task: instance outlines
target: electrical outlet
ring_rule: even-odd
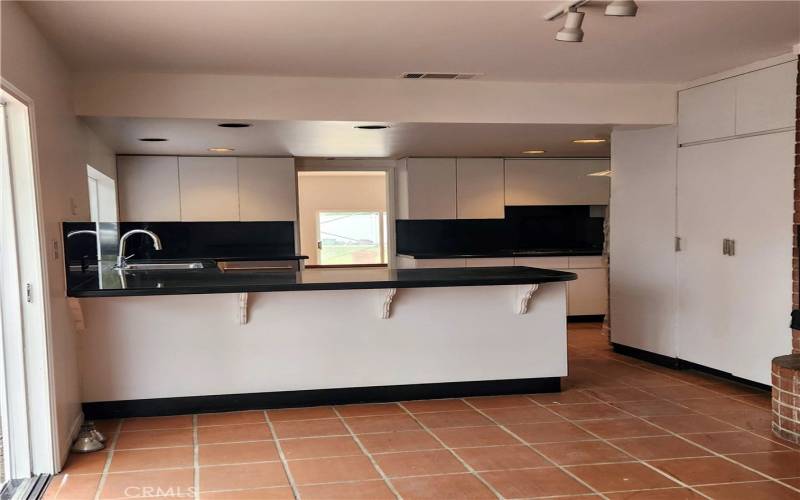
[[[59,243],[57,239],[53,239],[52,242],[52,246],[53,256],[54,260],[59,260],[60,258],[60,248]]]
[[[70,196],[69,200],[71,215],[75,216],[78,215],[78,207],[76,202],[74,198]]]

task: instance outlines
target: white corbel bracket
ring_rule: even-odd
[[[239,305],[238,316],[239,324],[242,325],[247,324],[248,320],[248,305],[249,293],[238,293],[238,307]]]
[[[530,284],[518,288],[518,305],[517,314],[526,314],[529,308],[530,303],[532,300],[533,296],[540,286],[539,284]]]
[[[391,305],[394,298],[397,292],[397,288],[393,288],[384,290],[385,294],[383,297],[383,299],[379,315],[380,319],[388,319],[391,314]]]

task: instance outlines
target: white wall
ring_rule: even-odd
[[[70,76],[66,67],[16,2],[1,2],[2,32],[2,47],[0,73],[4,79],[33,101],[35,154],[39,169],[44,228],[43,243],[46,250],[46,273],[49,286],[51,370],[55,388],[54,396],[61,458],[65,458],[68,449],[71,429],[81,412],[81,398],[78,371],[76,337],[64,292],[64,272],[61,248],[60,223],[65,220],[89,220],[89,211],[86,163],[115,178],[114,156],[73,113]],[[59,245],[58,256],[53,251],[54,241]],[[40,470],[36,472],[56,472],[51,470]],[[32,432],[47,432],[44,428]]]
[[[355,175],[344,173],[322,172],[315,175],[298,175],[298,195],[301,254],[309,256],[306,264],[317,265],[317,247],[316,220],[318,211],[331,210],[377,211],[386,212],[387,202],[386,175]]]
[[[517,314],[521,286],[452,287],[399,289],[392,303],[389,319],[379,319],[386,290],[346,290],[250,293],[249,323],[239,326],[237,319],[238,304],[236,294],[93,298],[83,300],[87,328],[81,364],[86,401],[99,401],[349,387],[562,376],[567,375],[565,283],[546,283],[536,293],[526,314]],[[337,270],[323,270],[329,276]]]
[[[498,123],[669,124],[675,121],[676,86],[661,84],[547,83],[483,81],[412,81],[400,79],[362,79],[275,77],[236,75],[129,73],[117,74],[77,73],[75,84],[76,110],[79,115],[138,117],[285,120],[325,120],[409,122]]]
[[[675,337],[676,303],[675,297],[676,259],[674,240],[676,225],[676,168],[677,142],[676,127],[668,126],[641,130],[614,130],[612,134],[611,157],[612,178],[610,204],[610,272],[611,338],[613,342],[673,357],[677,356],[677,342]]]

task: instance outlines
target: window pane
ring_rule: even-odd
[[[382,262],[381,255],[381,212],[319,212],[319,261],[321,265],[378,264]]]

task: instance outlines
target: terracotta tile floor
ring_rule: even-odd
[[[569,335],[570,376],[563,382],[563,393],[473,398],[134,419],[97,422],[110,439],[107,452],[71,456],[63,472],[54,479],[45,496],[51,499],[95,499],[141,497],[180,497],[254,500],[264,498],[342,499],[419,498],[441,499],[482,498],[559,498],[660,499],[709,498],[754,500],[800,498],[800,450],[771,436],[768,393],[692,371],[675,371],[612,353],[598,324],[572,324]]]

